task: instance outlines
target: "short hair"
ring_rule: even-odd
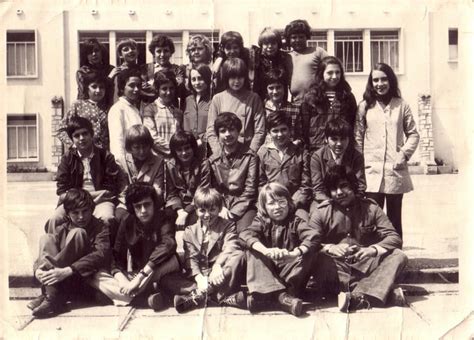
[[[136,77],[141,79],[141,74],[139,70],[133,68],[129,68],[122,71],[117,75],[117,83],[118,95],[121,96],[123,95],[125,86],[129,79],[133,77]]]
[[[258,38],[258,44],[261,48],[264,43],[271,42],[276,42],[278,47],[278,49],[282,48],[282,38],[280,32],[276,29],[269,27],[265,27],[260,34]]]
[[[258,211],[259,214],[266,219],[270,219],[267,209],[266,210],[267,197],[274,199],[284,198],[287,200],[289,209],[288,210],[288,215],[292,214],[296,211],[296,207],[289,191],[286,187],[279,183],[275,182],[271,182],[264,185],[259,193],[257,205]]]
[[[98,41],[98,40],[94,38],[86,40],[83,44],[82,42],[81,47],[80,64],[81,66],[88,65],[90,66],[88,60],[88,55],[92,53],[95,48],[99,49],[101,53],[101,62],[103,66],[109,65],[109,55],[107,50],[105,46]]]
[[[134,47],[132,48],[137,49],[137,44],[135,40],[128,38],[129,39],[124,39],[120,41],[117,45],[116,51],[119,56],[120,56],[121,52],[122,49],[127,46]]]
[[[290,128],[291,124],[291,120],[287,115],[285,111],[281,110],[276,110],[278,111],[271,112],[266,118],[266,124],[267,130],[269,133],[271,129],[275,127],[283,124]]]
[[[289,82],[288,74],[284,68],[282,67],[272,67],[265,72],[263,76],[263,80],[265,87],[266,87],[271,84],[277,83],[282,84],[285,88],[288,86]]]
[[[92,83],[96,82],[94,83],[102,84],[104,87],[105,91],[107,91],[107,79],[103,76],[94,72],[90,72],[92,73],[87,73],[83,75],[83,79],[84,79],[83,83],[84,87],[84,91],[83,98],[85,99],[89,99],[88,86]]]
[[[159,207],[160,202],[157,194],[155,189],[152,184],[144,182],[136,182],[131,184],[127,188],[125,192],[125,200],[127,209],[130,214],[135,215],[135,211],[132,205],[146,198],[151,198],[154,203],[155,212]]]
[[[94,134],[93,126],[90,120],[86,118],[78,116],[73,116],[68,122],[66,128],[66,132],[69,138],[72,140],[74,132],[77,130],[85,128],[86,129],[90,132],[91,136],[95,135]]]
[[[188,86],[195,95],[195,90],[191,84],[191,71],[194,70],[198,72],[200,74],[207,86],[207,91],[210,92],[212,80],[212,72],[209,66],[208,66],[204,64],[200,64],[193,66],[190,71],[188,79]]]
[[[177,148],[181,147],[185,145],[190,145],[193,151],[195,159],[199,154],[199,148],[196,139],[192,133],[188,131],[178,131],[171,136],[169,144],[171,156],[179,163],[179,159],[177,155]]]
[[[325,138],[339,136],[337,137],[349,138],[353,135],[353,131],[349,123],[344,119],[340,117],[335,117],[337,118],[330,119],[326,124],[324,133],[325,133]]]
[[[63,206],[66,213],[67,214],[76,209],[88,207],[93,211],[95,207],[95,203],[90,193],[82,188],[72,188],[67,191],[63,201]]]
[[[135,124],[128,129],[126,133],[125,140],[125,150],[130,153],[133,145],[137,144],[153,147],[154,141],[147,127],[141,124]]]
[[[207,57],[205,61],[204,62],[209,64],[212,58],[213,48],[211,43],[208,38],[201,34],[197,34],[190,37],[186,50],[186,52],[190,57],[190,50],[199,43],[203,45],[207,53]]]
[[[303,34],[309,39],[311,35],[311,28],[306,20],[299,19],[291,21],[285,28],[284,33],[284,34],[288,44],[290,40],[290,36],[293,34]]]
[[[233,77],[243,77],[245,82],[244,86],[248,88],[249,81],[248,70],[247,66],[244,61],[240,58],[229,58],[223,63],[222,67],[222,71],[223,79],[226,89],[229,87],[229,79]]]
[[[175,51],[175,48],[174,43],[172,39],[165,35],[157,35],[152,38],[152,39],[148,47],[149,52],[153,55],[156,48],[157,47],[168,47],[172,55]]]
[[[197,209],[211,209],[215,207],[220,211],[222,209],[224,202],[223,196],[214,188],[205,188],[199,187],[196,191],[194,195],[194,204]]]
[[[242,123],[240,119],[234,113],[230,112],[223,112],[219,114],[218,115],[214,122],[214,130],[217,136],[219,136],[219,131],[221,128],[234,129],[238,130],[240,132],[242,128]]]
[[[243,39],[240,33],[235,31],[228,31],[222,34],[220,41],[220,46],[221,52],[225,52],[224,51],[225,46],[232,43],[236,43],[242,51],[244,47]]]
[[[352,189],[355,193],[357,190],[357,178],[353,171],[349,169],[342,165],[335,165],[330,167],[327,172],[323,180],[323,184],[326,190],[326,192],[330,197],[331,190],[337,189],[338,184],[343,180],[348,181]]]
[[[175,97],[177,94],[177,82],[175,74],[170,70],[162,70],[164,71],[159,71],[155,73],[154,78],[154,82],[153,84],[155,89],[157,93],[162,85],[168,83],[172,83],[173,86],[175,90]]]

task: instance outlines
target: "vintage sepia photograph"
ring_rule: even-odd
[[[470,211],[473,190],[473,75],[474,2],[470,0],[292,0],[257,1],[241,0],[72,0],[0,1],[0,96],[3,164],[0,173],[2,242],[0,330],[1,339],[415,339],[472,339],[474,335],[473,217]]]

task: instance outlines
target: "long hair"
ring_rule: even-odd
[[[193,151],[194,159],[197,160],[199,153],[199,148],[196,139],[192,133],[188,131],[178,131],[171,136],[169,144],[170,151],[171,155],[178,165],[180,162],[179,158],[177,155],[177,149],[185,145],[189,145]]]
[[[191,49],[197,45],[198,44],[202,44],[206,51],[206,57],[204,61],[204,63],[210,63],[212,59],[213,49],[213,47],[211,43],[208,38],[201,34],[197,34],[190,37],[186,50],[186,52],[188,55],[192,63],[191,56],[191,52],[190,54]]]
[[[206,93],[210,94],[211,90],[212,76],[212,72],[208,65],[203,64],[199,64],[197,65],[192,67],[188,78],[188,88],[192,91],[195,96],[196,92],[194,88],[191,83],[191,75],[192,69],[196,71],[200,74],[207,86]]]
[[[101,63],[102,67],[106,67],[109,63],[109,55],[107,50],[104,45],[100,43],[97,39],[93,38],[94,39],[90,39],[83,43],[81,51],[80,60],[80,66],[88,66],[94,68],[96,68],[96,66],[91,65],[88,60],[88,55],[91,54],[94,49],[94,48],[98,48],[100,50],[101,54]]]
[[[244,77],[244,84],[243,89],[250,89],[250,83],[247,64],[245,63],[243,59],[239,58],[229,58],[223,63],[222,68],[222,72],[224,85],[225,89],[229,89],[229,79],[233,77]]]
[[[398,86],[398,81],[396,76],[392,68],[388,65],[384,63],[377,63],[374,67],[369,76],[364,94],[363,95],[363,99],[366,101],[367,105],[366,107],[369,108],[373,107],[376,101],[376,94],[375,90],[373,86],[373,79],[372,75],[374,70],[382,71],[386,74],[388,79],[390,88],[387,95],[391,98],[401,98],[401,93]]]
[[[287,200],[288,206],[288,213],[287,217],[293,215],[296,210],[296,208],[290,193],[286,187],[276,182],[271,182],[263,186],[259,194],[258,199],[257,206],[258,212],[264,219],[270,220],[268,212],[266,208],[267,198],[269,197],[274,200],[283,198]]]

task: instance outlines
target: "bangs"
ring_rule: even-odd
[[[220,212],[223,206],[223,198],[221,194],[216,190],[211,188],[205,189],[200,188],[196,192],[194,198],[194,204],[196,208],[201,209],[205,209],[210,210],[213,208],[217,207]]]

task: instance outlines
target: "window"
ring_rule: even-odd
[[[38,135],[37,114],[7,114],[7,161],[38,161]]]
[[[313,31],[312,30],[310,39],[307,42],[307,46],[316,47],[320,47],[327,51],[327,32],[325,31]]]
[[[183,43],[182,32],[162,32],[154,34],[154,36],[159,35],[165,35],[169,37],[173,42],[175,47],[175,51],[170,60],[171,63],[179,65],[183,64]]]
[[[148,53],[146,42],[145,32],[117,32],[116,37],[116,41],[117,45],[120,41],[127,39],[134,39],[137,44],[138,53],[137,64],[141,65],[146,63],[146,53]],[[121,65],[122,62],[117,54],[116,57],[116,65]]]
[[[335,31],[334,38],[335,56],[342,61],[345,72],[363,72],[363,56],[362,52],[363,48],[363,42],[362,31]]]
[[[456,28],[450,28],[448,32],[448,37],[449,51],[448,60],[451,61],[457,61],[458,59],[458,29]]]
[[[36,32],[32,30],[28,31],[7,31],[7,77],[37,77],[37,62],[36,39]]]
[[[387,64],[392,67],[395,72],[399,71],[399,30],[391,30],[387,31],[370,31],[371,57],[371,62],[372,68],[377,62],[382,62]]]
[[[79,59],[82,54],[82,50],[85,42],[89,40],[90,39],[97,39],[99,43],[101,43],[105,48],[107,52],[108,55],[109,51],[109,33],[107,32],[101,31],[103,32],[80,32],[79,35]]]

